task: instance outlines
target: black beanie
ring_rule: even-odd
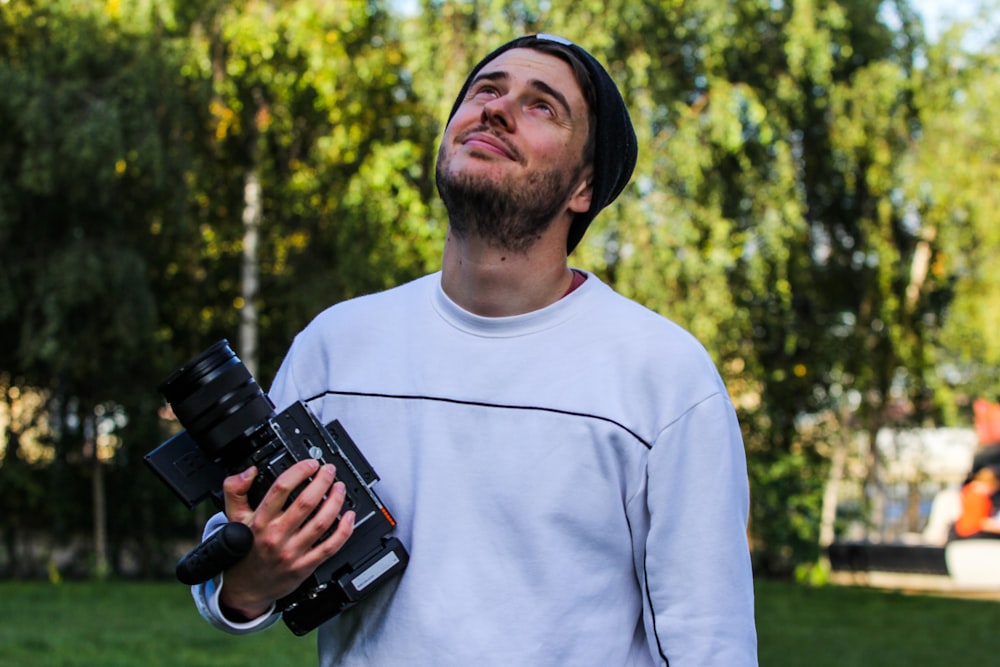
[[[577,214],[569,231],[567,253],[572,252],[582,238],[587,228],[599,211],[614,201],[628,183],[634,168],[637,156],[637,141],[628,111],[620,92],[604,67],[589,53],[579,46],[560,37],[544,34],[519,37],[497,48],[475,66],[466,80],[449,114],[449,123],[463,101],[474,78],[485,65],[506,51],[516,48],[531,48],[540,42],[554,42],[562,45],[572,52],[588,71],[594,88],[596,127],[591,129],[595,134],[591,208],[586,212]]]

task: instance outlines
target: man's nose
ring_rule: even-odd
[[[483,105],[482,114],[482,121],[486,124],[493,126],[499,127],[507,131],[512,131],[514,127],[513,113],[509,107],[510,102],[506,95],[492,100]]]

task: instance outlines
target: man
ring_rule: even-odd
[[[679,327],[613,292],[594,275],[568,267],[568,256],[595,215],[623,190],[635,164],[636,140],[625,104],[605,69],[579,46],[541,34],[513,41],[492,52],[472,72],[454,105],[438,155],[437,180],[450,222],[441,271],[394,289],[332,306],[297,336],[269,394],[279,408],[303,399],[325,423],[339,418],[383,479],[378,492],[398,521],[397,535],[411,554],[406,572],[367,600],[317,629],[322,665],[596,665],[744,666],[756,664],[752,579],[747,541],[748,489],[741,435],[726,389],[703,347]],[[255,550],[216,581],[193,589],[199,608],[210,622],[231,632],[248,632],[274,623],[273,605],[339,548],[350,534],[353,515],[348,511],[330,539],[314,544],[342,510],[343,490],[329,469],[304,460],[285,472],[254,512],[245,502],[253,471],[225,481],[227,515],[252,527]],[[309,486],[283,511],[288,492],[312,476]],[[220,515],[206,527],[206,533],[225,520]]]

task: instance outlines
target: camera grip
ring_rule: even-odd
[[[176,567],[176,576],[181,583],[188,585],[200,584],[214,577],[243,558],[250,550],[253,544],[253,534],[247,525],[237,522],[229,522],[193,549],[179,561]]]

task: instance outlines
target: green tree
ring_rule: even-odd
[[[138,421],[150,413],[147,389],[156,376],[155,352],[156,298],[151,266],[157,255],[148,230],[177,215],[186,196],[185,173],[191,160],[182,143],[185,86],[169,44],[161,40],[146,16],[113,14],[111,5],[51,1],[0,5],[1,46],[0,83],[6,91],[0,104],[0,315],[0,364],[17,386],[42,388],[50,398],[51,427],[58,451],[49,475],[47,500],[57,532],[91,523],[95,538],[93,571],[102,576],[108,571],[105,488],[106,466],[132,464],[131,475],[139,468],[139,460],[117,457],[115,432],[123,423],[110,417],[125,412]],[[79,496],[82,478],[92,483],[91,503]]]
[[[632,185],[595,223],[571,260],[694,332],[716,358],[740,413],[750,463],[755,558],[760,569],[783,572],[816,556],[823,484],[847,432],[874,433],[884,425],[960,421],[969,395],[997,393],[994,303],[1000,296],[991,263],[999,240],[995,228],[998,135],[989,113],[997,101],[996,15],[985,2],[973,42],[958,28],[930,46],[906,0],[611,2],[423,0],[414,15],[400,16],[389,1],[225,0],[133,3],[33,0],[0,4],[0,321],[0,374],[10,396],[33,387],[49,398],[55,460],[44,466],[29,460],[18,439],[26,425],[9,426],[0,493],[60,531],[105,520],[110,547],[137,540],[149,554],[177,526],[198,524],[141,470],[141,455],[161,438],[155,382],[214,339],[239,334],[243,356],[259,357],[258,378],[266,386],[293,334],[331,302],[400,283],[437,266],[446,219],[433,185],[435,149],[449,109],[471,65],[490,49],[521,33],[559,33],[582,44],[608,66],[632,110],[641,149]],[[101,480],[114,494],[131,499],[100,510]],[[8,543],[23,528],[0,517]],[[871,459],[869,488],[880,484],[879,461]],[[102,466],[97,451],[114,451]]]
[[[944,315],[932,339],[933,351],[925,381],[936,393],[944,421],[951,423],[969,423],[969,401],[976,396],[995,397],[1000,391],[996,369],[1000,364],[1000,339],[994,334],[1000,326],[1000,284],[995,266],[1000,237],[995,222],[1000,199],[996,186],[1000,173],[1000,132],[991,117],[1000,97],[1000,23],[997,18],[997,3],[983,3],[979,18],[970,23],[954,25],[938,43],[927,46],[926,66],[916,72],[913,88],[920,112],[920,134],[901,166],[907,218],[922,241],[923,254],[918,257],[922,289],[912,292],[914,298],[945,300]],[[973,35],[978,48],[969,50]]]
[[[434,234],[425,214],[426,163],[413,119],[414,102],[404,73],[399,36],[394,34],[389,13],[378,3],[357,1],[324,3],[302,1],[250,2],[185,3],[176,13],[189,23],[177,27],[191,33],[191,76],[211,84],[212,98],[205,140],[213,160],[206,165],[195,201],[189,244],[201,249],[189,256],[188,263],[170,267],[177,283],[183,283],[201,310],[190,312],[200,323],[182,330],[197,332],[200,341],[177,341],[176,348],[190,354],[207,344],[209,337],[233,336],[240,316],[256,319],[261,332],[261,378],[265,385],[295,332],[324,305],[396,283],[425,271],[430,261],[426,239]],[[249,291],[239,280],[249,261],[258,265],[259,285]],[[252,243],[257,251],[245,255]]]

